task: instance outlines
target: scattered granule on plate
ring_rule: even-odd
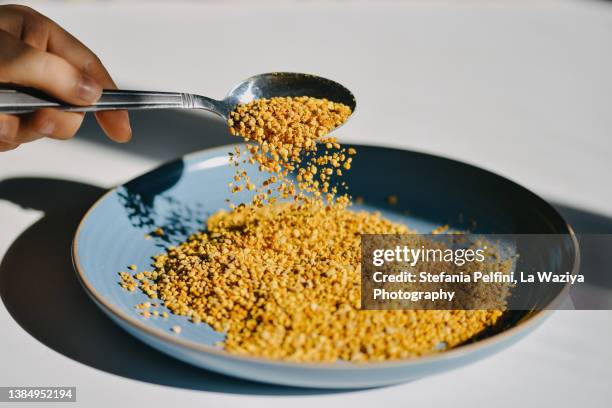
[[[303,203],[286,203],[245,211],[219,212],[209,218],[207,231],[192,235],[187,241],[155,258],[157,294],[172,313],[190,317],[192,321],[209,323],[216,331],[226,332],[223,348],[232,353],[301,362],[372,361],[414,357],[438,352],[462,343],[497,322],[502,311],[468,311],[360,310],[360,234],[405,234],[411,232],[405,225],[390,222],[376,213],[350,211],[343,205],[328,205],[316,200]]]
[[[134,292],[138,286],[137,283],[129,273],[125,272],[119,272],[120,280],[119,284],[123,288],[131,292]]]
[[[345,149],[340,146],[335,138],[325,136],[331,131],[345,122],[351,114],[351,109],[346,105],[327,100],[303,96],[304,97],[277,97],[269,99],[259,99],[243,105],[238,105],[230,115],[228,125],[231,133],[240,136],[249,143],[243,150],[237,147],[230,154],[230,161],[238,167],[234,179],[229,185],[231,192],[235,193],[243,190],[256,191],[252,203],[258,206],[268,202],[274,203],[277,196],[284,198],[302,199],[302,193],[309,193],[317,197],[322,197],[329,201],[333,200],[339,190],[333,178],[342,175],[342,171],[350,169],[355,149]],[[246,171],[239,167],[241,163],[257,164],[259,171],[270,173],[269,177],[259,185],[252,183]],[[290,173],[295,175],[295,180],[289,177]]]
[[[175,325],[171,327],[171,331],[172,331],[177,334],[180,334],[182,330],[181,326]]]
[[[450,228],[449,225],[445,224],[438,227],[431,231],[432,236],[433,235],[442,234],[448,232]]]

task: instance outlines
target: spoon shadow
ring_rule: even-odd
[[[123,153],[146,157],[161,163],[180,157],[195,151],[239,142],[242,140],[230,134],[224,121],[210,113],[202,111],[172,110],[145,110],[130,112],[130,120],[134,135],[130,143],[118,144],[108,139],[100,129],[92,115],[86,115],[77,137],[80,140],[119,150]]]

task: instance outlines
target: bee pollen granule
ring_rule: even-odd
[[[339,359],[351,361],[383,360],[413,357],[440,351],[440,345],[452,347],[465,341],[497,321],[502,311],[470,311],[360,310],[360,234],[403,234],[412,232],[406,227],[386,220],[376,213],[353,212],[340,205],[325,205],[318,200],[306,204],[288,203],[239,212],[220,212],[209,218],[207,231],[192,235],[188,240],[155,259],[156,283],[159,296],[173,313],[190,317],[192,321],[202,321],[227,334],[222,347],[233,353],[302,362],[331,362]]]

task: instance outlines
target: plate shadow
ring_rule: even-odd
[[[230,377],[195,367],[164,355],[134,338],[113,323],[88,297],[82,288],[73,269],[71,258],[71,247],[74,231],[87,209],[105,192],[103,188],[73,181],[45,178],[13,178],[0,181],[0,200],[6,200],[25,208],[42,211],[45,215],[25,231],[13,242],[0,263],[0,297],[11,315],[20,326],[40,342],[71,359],[106,372],[141,381],[173,387],[223,393],[277,396],[326,394],[346,391],[311,389],[270,385]]]

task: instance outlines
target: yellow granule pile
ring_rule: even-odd
[[[464,342],[498,321],[502,311],[471,311],[361,310],[360,234],[403,234],[412,232],[405,226],[385,220],[380,214],[349,211],[350,197],[338,189],[346,186],[333,180],[350,169],[355,150],[343,148],[327,133],[344,122],[352,114],[348,107],[338,103],[307,97],[258,99],[237,107],[228,122],[231,133],[242,136],[248,143],[244,151],[237,148],[230,154],[230,161],[238,168],[229,188],[234,193],[245,190],[253,191],[254,197],[250,203],[230,204],[231,211],[221,211],[208,218],[208,230],[193,235],[185,242],[156,257],[153,270],[136,274],[137,284],[127,272],[122,272],[120,284],[132,292],[136,285],[152,299],[159,298],[171,312],[189,317],[193,323],[206,322],[216,330],[227,333],[222,348],[233,353],[301,362],[365,361],[407,358],[439,352]],[[259,186],[252,183],[241,164],[257,164],[259,171],[270,174]],[[140,313],[145,317],[152,316],[147,307]],[[170,329],[178,335],[181,327]],[[283,204],[276,202],[277,197],[285,199]]]
[[[291,203],[233,212],[220,212],[209,218],[207,231],[192,235],[188,241],[155,258],[156,292],[173,313],[190,317],[193,322],[206,322],[216,330],[228,333],[222,347],[233,353],[302,362],[332,362],[339,359],[351,361],[381,360],[413,357],[432,353],[460,344],[494,323],[502,313],[498,311],[360,311],[360,234],[404,234],[410,232],[406,226],[389,222],[376,213],[353,212],[340,205],[324,205],[319,200],[307,203]]]
[[[244,105],[238,105],[231,115],[228,124],[231,133],[256,142],[260,145],[270,147],[270,153],[276,153],[284,159],[290,157],[295,161],[299,161],[302,150],[313,150],[317,140],[322,138],[332,130],[345,122],[351,114],[350,108],[344,104],[332,102],[327,100],[304,96],[302,97],[278,97],[267,99],[259,99]]]
[[[244,105],[239,105],[230,115],[228,125],[231,133],[242,137],[245,141],[250,142],[244,150],[237,148],[230,154],[230,159],[238,168],[230,188],[233,193],[244,190],[257,190],[252,203],[258,206],[276,201],[276,197],[289,198],[300,201],[304,192],[333,202],[339,187],[333,183],[334,177],[342,175],[342,171],[350,169],[355,149],[345,149],[340,146],[335,138],[326,136],[330,131],[344,123],[351,114],[350,108],[343,104],[305,96],[303,97],[277,97],[269,99],[259,99]],[[240,168],[241,163],[257,164],[259,171],[271,174],[259,187],[251,182],[246,171]],[[288,178],[289,173],[295,173],[296,180]],[[337,197],[344,201],[349,200],[345,195]]]

